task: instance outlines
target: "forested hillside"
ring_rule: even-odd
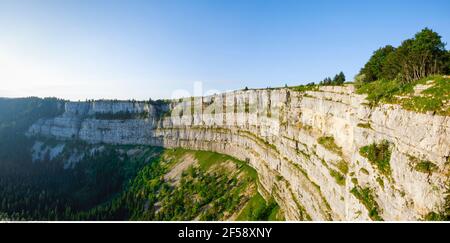
[[[26,173],[23,169],[29,167],[29,163],[31,160],[30,153],[26,152],[33,142],[25,136],[25,133],[31,124],[32,124],[41,118],[53,117],[60,114],[64,111],[64,102],[55,98],[50,98],[42,99],[34,97],[28,98],[12,99],[0,98],[0,174],[17,173]]]
[[[0,99],[0,219],[5,220],[228,220],[273,220],[282,219],[281,212],[274,201],[266,202],[257,192],[257,173],[244,162],[217,153],[176,149],[165,150],[158,147],[131,145],[124,146],[108,145],[92,145],[76,140],[63,142],[45,138],[27,138],[25,133],[29,126],[38,119],[61,114],[63,102],[53,99],[24,98],[26,99]]]

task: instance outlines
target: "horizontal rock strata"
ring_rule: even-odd
[[[416,220],[431,212],[442,211],[448,187],[450,144],[450,122],[448,117],[407,111],[396,105],[366,106],[365,96],[355,94],[352,85],[338,87],[325,86],[315,91],[297,92],[288,89],[258,90],[239,91],[204,97],[196,97],[162,103],[114,101],[68,102],[63,115],[55,118],[40,120],[31,126],[28,132],[29,136],[46,136],[63,140],[78,139],[91,143],[130,144],[146,144],[171,148],[178,147],[214,151],[230,155],[247,162],[258,171],[260,191],[265,197],[273,196],[283,210],[287,220],[372,220],[374,209],[383,220]],[[362,147],[387,141],[391,152],[389,174],[383,173],[379,168],[360,153]],[[419,161],[429,161],[437,167],[431,172],[427,173],[414,169]],[[375,203],[371,203],[355,194],[356,189],[366,189]],[[124,118],[124,113],[145,115]],[[323,143],[324,138],[330,140],[332,146]],[[99,117],[95,114],[110,114],[106,117]]]

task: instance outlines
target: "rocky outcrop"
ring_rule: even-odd
[[[205,97],[194,97],[163,104],[144,102],[95,101],[91,102],[67,102],[66,111],[62,116],[38,121],[30,127],[28,133],[32,136],[48,136],[63,140],[78,139],[91,143],[134,144],[146,144],[171,148],[176,147],[214,151],[230,155],[247,162],[258,171],[261,194],[267,197],[273,196],[282,208],[287,220],[375,220],[374,213],[385,220],[416,220],[431,212],[438,212],[443,209],[449,184],[450,124],[448,117],[407,111],[396,105],[382,105],[374,107],[365,106],[365,96],[355,94],[353,86],[326,86],[314,91],[297,92],[287,89],[269,89],[238,91]],[[361,152],[361,147],[388,141],[390,154],[388,174]],[[433,163],[433,170],[427,171],[417,169],[418,163]],[[146,115],[124,119],[117,115],[126,112]],[[93,116],[99,113],[110,114],[107,119]],[[171,111],[161,116],[160,110]]]

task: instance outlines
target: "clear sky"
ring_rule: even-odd
[[[450,0],[392,0],[388,1],[350,0],[309,1],[265,0],[169,0],[151,1],[75,0],[0,0],[0,96],[12,97],[27,96],[53,96],[74,100],[90,98],[146,99],[151,98],[170,98],[175,90],[183,89],[193,93],[194,82],[201,82],[204,91],[214,89],[222,91],[243,88],[272,87],[302,84],[332,76],[342,70],[351,80],[368,59],[373,51],[386,44],[399,45],[401,41],[412,36],[426,26],[437,31],[447,43],[450,37]]]

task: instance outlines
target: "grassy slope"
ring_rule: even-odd
[[[420,112],[434,112],[441,115],[450,115],[450,106],[448,102],[450,99],[450,78],[441,76],[434,76],[426,78],[407,84],[402,84],[396,81],[389,81],[381,80],[363,84],[358,87],[357,92],[361,94],[368,94],[367,100],[369,101],[369,105],[376,105],[380,103],[386,103],[399,104],[405,109]],[[428,81],[432,86],[423,91],[419,96],[414,95],[414,87],[417,85],[426,85]]]
[[[223,154],[205,151],[196,151],[181,149],[176,149],[172,150],[168,150],[167,154],[171,154],[175,157],[175,161],[178,161],[188,154],[193,154],[197,160],[199,168],[205,172],[211,172],[211,168],[214,167],[213,172],[222,173],[228,169],[223,168],[226,162],[232,162],[236,167],[237,173],[231,176],[240,178],[239,180],[245,182],[236,188],[232,196],[234,197],[244,197],[241,200],[245,203],[240,203],[239,208],[240,212],[236,219],[240,221],[274,220],[283,220],[283,217],[280,212],[278,205],[272,201],[268,203],[264,199],[256,190],[257,173],[254,169],[244,162]],[[242,194],[251,187],[251,194],[244,196]]]
[[[434,112],[440,115],[450,115],[450,104],[448,103],[450,99],[450,78],[438,75],[429,77],[407,84],[403,84],[393,80],[380,80],[368,83],[359,84],[355,84],[357,87],[357,93],[362,94],[367,94],[368,105],[375,106],[380,103],[400,104],[405,109],[420,112]],[[309,91],[319,91],[319,85],[299,85],[301,86],[289,87],[294,91],[300,92]],[[433,86],[425,90],[418,96],[414,94],[414,86],[419,84],[424,85],[431,80],[433,81]]]
[[[258,221],[263,220],[276,221],[280,221],[284,220],[282,213],[278,205],[272,201],[268,202],[257,192],[248,202],[240,213],[236,220],[241,221]]]
[[[263,220],[278,220],[282,218],[278,205],[272,201],[267,204],[257,191],[257,175],[255,170],[245,163],[229,156],[212,152],[187,150],[180,149],[167,149],[141,169],[134,178],[130,180],[123,191],[112,199],[92,209],[75,214],[71,219],[86,220],[159,220],[163,221],[180,220],[242,220],[246,221]],[[196,162],[183,171],[179,180],[175,184],[165,180],[164,176],[185,160],[194,158]]]
[[[284,220],[282,213],[278,205],[272,200],[268,202],[257,192],[253,192],[251,199],[247,202],[240,212],[236,220],[241,221],[255,221],[262,220],[277,221]],[[217,164],[223,163],[226,161],[233,161],[239,170],[245,173],[246,177],[252,181],[249,183],[255,184],[258,178],[257,173],[254,169],[244,162],[229,156],[212,152],[200,151],[194,151],[195,155],[199,162],[200,167],[206,170],[210,168],[213,164]]]

